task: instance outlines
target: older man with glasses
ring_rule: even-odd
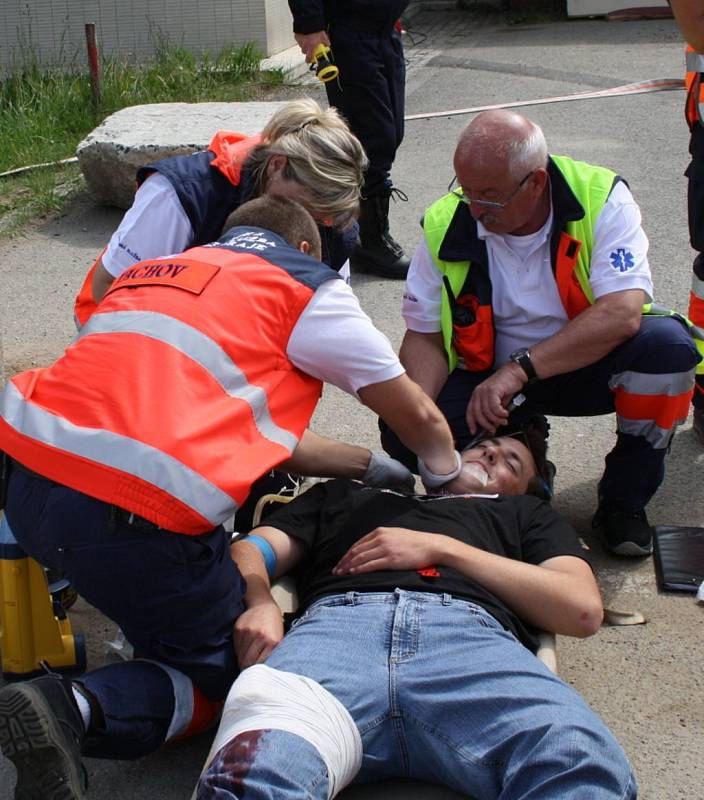
[[[406,370],[442,408],[460,447],[481,429],[490,432],[535,414],[583,416],[617,412],[617,444],[607,456],[594,525],[603,527],[606,548],[621,556],[645,556],[652,551],[652,533],[644,508],[663,480],[665,456],[676,426],[686,418],[699,358],[688,320],[652,305],[652,283],[647,257],[648,241],[642,229],[640,212],[625,182],[613,171],[560,156],[549,156],[543,131],[523,116],[506,110],[480,113],[461,134],[454,156],[455,175],[447,194],[428,208],[423,221],[424,236],[413,258],[402,305],[407,329],[399,354]],[[403,460],[405,453],[390,430],[381,430],[385,449]],[[527,401],[509,416],[509,402],[520,391]]]

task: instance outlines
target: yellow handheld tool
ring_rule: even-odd
[[[310,69],[315,71],[317,78],[323,82],[327,82],[336,79],[339,74],[339,69],[333,64],[331,51],[330,47],[320,43],[316,47],[313,53],[311,66]]]
[[[61,604],[52,599],[44,569],[24,552],[18,544],[4,516],[0,522],[0,649],[3,676],[7,679],[23,678],[41,671],[40,662],[45,661],[56,671],[84,671],[87,664],[83,635],[73,635],[70,623]]]

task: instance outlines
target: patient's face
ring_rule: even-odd
[[[516,438],[505,436],[483,440],[476,446],[461,453],[462,469],[458,477],[443,486],[443,490],[453,493],[473,493],[519,495],[525,494],[531,481],[535,477],[537,472],[534,460],[527,446]]]

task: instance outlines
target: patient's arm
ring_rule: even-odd
[[[245,538],[231,544],[231,554],[247,584],[245,599],[246,610],[239,616],[234,625],[233,641],[240,669],[265,661],[273,649],[283,637],[283,624],[281,611],[271,595],[269,578],[261,551]],[[275,578],[284,574],[300,560],[306,548],[299,541],[270,526],[262,526],[252,532],[267,541],[275,552],[277,559]]]
[[[457,570],[480,584],[498,597],[525,621],[541,629],[555,633],[583,637],[593,634],[599,629],[603,616],[603,608],[599,591],[591,569],[583,559],[569,555],[550,558],[538,565],[529,564],[485,551],[441,534],[415,531],[403,528],[379,527],[353,545],[335,567],[334,574],[354,574],[388,569],[413,570],[430,566],[446,566]]]

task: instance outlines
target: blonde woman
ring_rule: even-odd
[[[111,284],[125,269],[142,260],[173,254],[216,240],[228,215],[246,201],[264,194],[277,194],[300,202],[318,222],[323,246],[322,260],[349,279],[348,257],[356,242],[360,192],[367,160],[360,143],[334,109],[322,109],[313,99],[303,98],[288,103],[274,115],[261,133],[250,137],[235,132],[217,131],[207,150],[191,155],[168,158],[142,167],[137,174],[138,189],[133,203],[103,252],[92,266],[76,299],[74,310],[77,324],[83,326]]]

